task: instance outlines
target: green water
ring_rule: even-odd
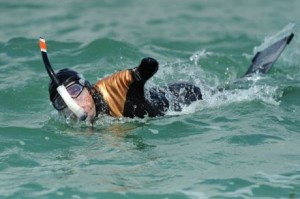
[[[157,0],[147,1],[121,0],[57,1],[11,0],[0,2],[0,198],[162,198],[166,199],[189,198],[193,199],[220,198],[300,198],[300,122],[299,118],[300,106],[300,41],[299,37],[300,1],[292,0],[210,1],[200,0]],[[38,44],[40,35],[47,39],[50,59],[55,69],[70,67],[82,73],[91,83],[118,70],[135,67],[143,57],[150,56],[161,62],[159,71],[146,87],[165,85],[176,81],[187,80],[201,87],[205,100],[191,105],[179,113],[169,112],[165,118],[121,119],[103,118],[92,128],[84,124],[69,124],[54,111],[49,102],[47,89],[49,80],[41,60]],[[244,89],[234,89],[213,95],[207,90],[234,80],[245,72],[258,45],[268,45],[276,33],[291,30],[296,34],[294,39],[266,77],[258,76],[243,84]]]

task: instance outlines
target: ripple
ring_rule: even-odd
[[[276,143],[280,141],[281,141],[285,140],[280,137],[263,134],[252,134],[250,135],[242,135],[232,136],[224,138],[228,143],[243,146],[252,146],[266,144]]]

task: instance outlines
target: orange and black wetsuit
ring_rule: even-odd
[[[181,104],[189,104],[194,101],[202,99],[202,96],[199,88],[193,85],[186,83],[178,83],[162,88],[153,88],[148,91],[149,95],[146,100],[144,86],[147,80],[153,76],[158,71],[158,63],[155,59],[149,58],[144,58],[138,67],[121,71],[96,82],[93,88],[98,93],[96,101],[94,94],[93,97],[96,105],[96,109],[97,114],[108,114],[114,117],[138,117],[142,118],[146,115],[150,117],[161,116],[172,107],[176,111],[181,110]],[[175,100],[169,101],[166,97],[166,93],[171,94]]]

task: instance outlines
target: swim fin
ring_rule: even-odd
[[[246,73],[244,75],[230,83],[228,83],[222,86],[218,86],[216,90],[221,91],[226,90],[236,86],[237,85],[242,86],[241,82],[243,81],[243,78],[251,75],[256,73],[260,73],[265,74],[269,71],[276,61],[285,48],[291,41],[293,39],[294,35],[292,32],[291,34],[283,38],[269,46],[263,50],[256,53],[254,57],[252,58],[252,62]]]
[[[248,75],[256,73],[262,73],[264,74],[268,72],[274,64],[287,45],[290,43],[294,36],[293,32],[291,34],[285,37],[271,45],[265,49],[256,53],[252,60],[252,63],[247,71],[242,77],[248,76]]]

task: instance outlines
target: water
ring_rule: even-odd
[[[300,198],[299,117],[300,105],[299,12],[300,2],[295,0],[281,1],[274,0],[230,1],[175,1],[167,0],[137,1],[97,0],[85,1],[55,1],[11,0],[0,3],[0,113],[0,198],[175,198]],[[150,56],[160,61],[160,70],[146,87],[164,85],[176,81],[187,80],[201,87],[206,101],[194,103],[179,113],[170,112],[164,118],[124,119],[102,118],[94,128],[84,124],[67,124],[50,106],[47,89],[49,80],[43,67],[38,46],[38,39],[41,35],[47,39],[50,58],[55,69],[70,67],[81,72],[91,83],[118,70],[135,67],[143,57]],[[264,45],[268,45],[281,29],[285,34],[287,30],[293,30],[296,36],[267,76],[256,76],[243,84],[244,89],[235,89],[213,95],[207,90],[234,80],[245,72],[254,53]]]

